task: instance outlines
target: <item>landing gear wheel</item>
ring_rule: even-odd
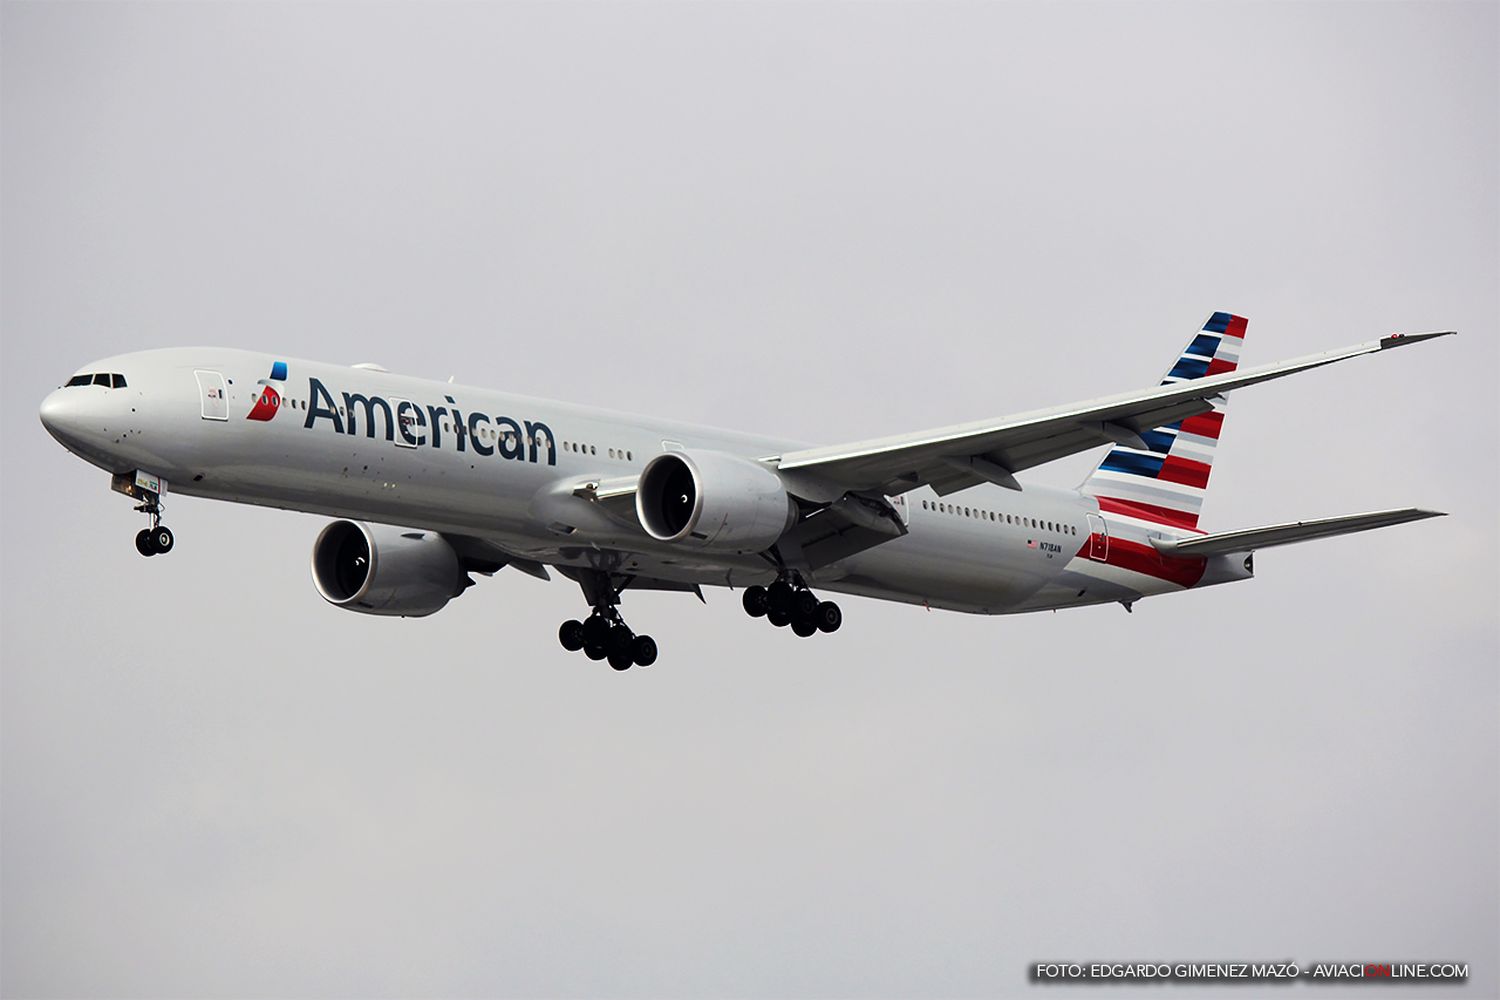
[[[159,525],[150,530],[150,544],[155,554],[166,554],[172,550],[175,540],[170,528]]]
[[[767,614],[767,620],[775,627],[784,627],[791,623],[791,615],[784,611],[774,610],[769,610]]]
[[[742,604],[746,613],[753,617],[763,617],[768,611],[768,597],[766,588],[759,585],[752,585],[745,590],[742,597]]]
[[[657,660],[658,651],[654,639],[646,635],[635,636],[631,649],[631,654],[636,665],[643,667],[649,667]]]
[[[797,591],[794,598],[792,611],[795,617],[810,619],[816,611],[819,602],[816,596],[810,590],[802,589]]]
[[[767,606],[769,611],[789,614],[792,609],[795,593],[791,585],[782,580],[778,580],[767,588]]]
[[[593,645],[604,646],[610,631],[610,622],[600,615],[595,614],[582,624],[585,645]]]
[[[825,633],[832,633],[838,630],[842,622],[842,613],[838,605],[830,601],[824,601],[817,605],[817,609],[813,618],[817,629]]]
[[[155,555],[156,551],[151,544],[151,529],[141,529],[135,537],[135,545],[138,551],[142,556],[149,557]]]
[[[581,650],[584,646],[584,624],[576,620],[567,620],[559,628],[559,640],[563,648],[571,652]]]
[[[585,644],[584,649],[585,654],[590,660],[597,661],[602,660],[606,658],[608,654],[607,650],[604,646],[595,644]]]
[[[794,633],[800,637],[809,637],[815,634],[818,630],[817,626],[812,620],[800,617],[793,620],[791,627]]]
[[[616,654],[624,655],[628,660],[633,642],[635,637],[628,627],[622,624],[617,624],[611,630],[604,644],[610,654],[612,665]]]
[[[608,653],[608,660],[611,667],[617,671],[627,670],[633,665],[634,661],[629,647],[623,649],[614,649]]]

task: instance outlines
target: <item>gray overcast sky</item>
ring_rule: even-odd
[[[1500,924],[1497,347],[1497,7],[1494,3],[1033,6],[1022,4],[5,4],[0,9],[0,335],[3,339],[3,885],[3,993],[14,996],[958,996],[1023,994],[1035,959],[1467,960],[1475,978],[1460,994],[1495,995]],[[558,650],[555,624],[583,609],[576,587],[504,572],[426,621],[383,621],[337,612],[316,597],[305,566],[319,518],[180,499],[169,506],[179,545],[170,559],[140,560],[131,505],[46,436],[35,416],[42,395],[91,358],[148,347],[207,342],[392,369],[830,443],[969,420],[1151,384],[1211,309],[1248,314],[1247,362],[1263,363],[1405,330],[1459,328],[1463,336],[1237,393],[1204,517],[1212,530],[1414,503],[1452,511],[1442,520],[1261,554],[1256,582],[1117,608],[988,620],[849,599],[839,634],[802,643],[744,618],[735,596],[632,595],[625,610],[664,647],[658,666],[621,676]],[[1098,456],[1039,469],[1036,480],[1072,485]]]

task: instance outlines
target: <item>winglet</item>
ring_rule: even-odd
[[[1418,342],[1444,336],[1456,335],[1457,331],[1442,331],[1411,334],[1395,333],[1380,339],[1380,346],[1382,350],[1399,347]]]

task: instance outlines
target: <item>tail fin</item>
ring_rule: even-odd
[[[1227,398],[1219,395],[1212,400],[1213,410],[1140,433],[1140,441],[1114,447],[1081,487],[1082,492],[1095,496],[1104,510],[1175,527],[1196,528],[1227,408]],[[1160,382],[1164,385],[1236,370],[1248,320],[1223,312],[1214,312]]]

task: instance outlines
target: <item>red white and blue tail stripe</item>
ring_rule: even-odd
[[[1212,399],[1213,410],[1141,433],[1144,449],[1117,445],[1081,487],[1083,492],[1098,498],[1101,510],[1147,522],[1196,530],[1228,401],[1220,395]],[[1236,371],[1248,320],[1223,312],[1214,312],[1161,381],[1162,385]]]

